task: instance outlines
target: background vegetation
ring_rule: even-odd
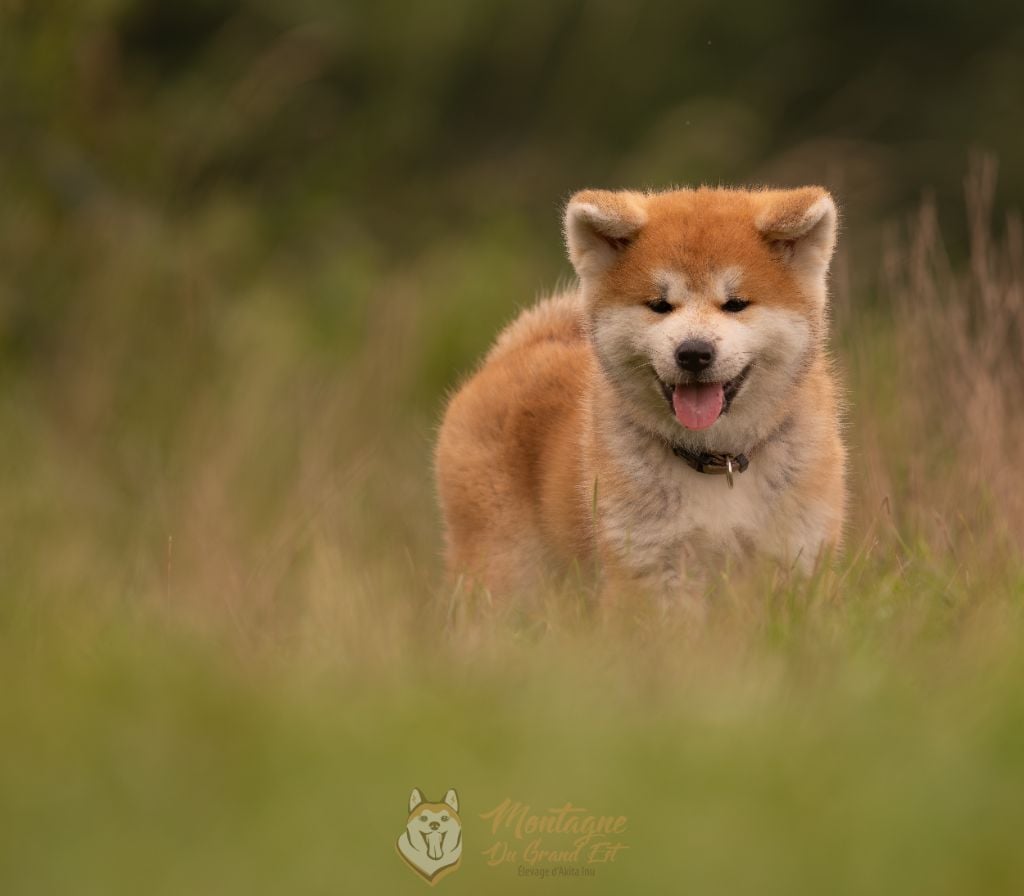
[[[1024,886],[1023,477],[1018,461],[1024,428],[1024,237],[1015,209],[1024,199],[1024,11],[1013,3],[769,4],[436,1],[432,3],[222,0],[50,2],[0,0],[0,670],[0,891],[7,893],[396,893],[423,889],[393,853],[410,787],[461,790],[468,848],[463,869],[440,885],[454,892],[514,892],[540,885],[610,893],[1011,893]],[[703,623],[638,608],[627,620],[594,620],[582,595],[556,587],[524,607],[494,607],[442,588],[429,453],[444,398],[514,311],[570,274],[559,243],[560,204],[575,187],[717,182],[826,183],[845,209],[844,245],[835,269],[835,345],[849,387],[854,506],[847,556],[806,583],[771,568],[720,582]],[[507,796],[544,808],[566,802],[629,817],[626,854],[591,880],[536,883],[482,864],[488,833],[477,816]]]

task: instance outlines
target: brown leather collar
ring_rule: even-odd
[[[730,487],[734,486],[733,475],[745,472],[750,464],[746,455],[741,453],[734,455],[723,453],[702,452],[698,453],[692,452],[677,444],[672,444],[671,448],[674,454],[683,460],[692,468],[699,473],[708,474],[725,474]]]
[[[695,471],[705,474],[725,474],[730,487],[734,487],[734,474],[745,472],[749,466],[749,459],[746,453],[733,454],[710,452],[693,452],[675,443],[670,443],[670,448],[675,455],[686,462]],[[749,449],[748,454],[760,450],[769,443],[785,435],[793,428],[795,420],[794,414],[790,414],[762,440]]]

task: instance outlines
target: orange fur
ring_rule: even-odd
[[[673,591],[707,558],[755,550],[809,567],[819,552],[841,540],[845,498],[845,452],[840,436],[837,388],[827,354],[826,274],[835,239],[836,215],[830,196],[818,187],[790,191],[684,190],[653,194],[587,190],[573,196],[565,213],[569,253],[580,277],[579,287],[537,304],[505,329],[479,369],[450,401],[439,436],[436,459],[438,487],[446,531],[448,568],[499,592],[527,588],[542,574],[599,561],[607,577]],[[677,421],[661,393],[686,377],[672,367],[674,340],[696,334],[714,341],[725,371],[749,360],[752,371],[729,408],[707,431],[689,431]],[[671,443],[697,451],[750,452],[750,467],[731,490],[722,477],[697,473],[671,452]],[[730,290],[752,303],[742,314],[727,314],[722,303]],[[658,294],[672,298],[672,313],[660,316],[646,306]]]

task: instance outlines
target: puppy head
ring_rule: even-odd
[[[569,256],[580,277],[592,343],[609,385],[642,424],[671,440],[702,450],[743,451],[765,434],[785,412],[794,388],[823,344],[827,301],[827,274],[836,239],[837,213],[831,196],[819,186],[790,190],[682,190],[651,194],[587,190],[574,195],[566,208],[565,231]]]
[[[427,802],[418,788],[414,788],[411,793],[409,803],[409,815],[406,826],[409,842],[416,851],[425,853],[432,860],[440,860],[458,844],[461,824],[458,814],[459,802],[455,789],[448,789],[443,802],[437,803]]]

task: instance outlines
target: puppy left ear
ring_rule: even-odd
[[[599,276],[612,267],[637,236],[648,220],[642,194],[632,192],[597,190],[584,190],[573,195],[566,208],[564,219],[564,229],[569,258],[581,278]]]
[[[761,209],[755,220],[755,226],[782,260],[803,277],[817,281],[823,280],[827,272],[836,243],[837,231],[837,210],[831,195],[821,187],[805,187],[799,189],[783,191],[770,191],[763,194]]]
[[[409,812],[411,813],[420,805],[425,802],[425,798],[419,788],[413,788],[409,798]]]
[[[454,812],[459,813],[459,801],[455,789],[449,789],[444,796],[444,803],[448,805]]]

